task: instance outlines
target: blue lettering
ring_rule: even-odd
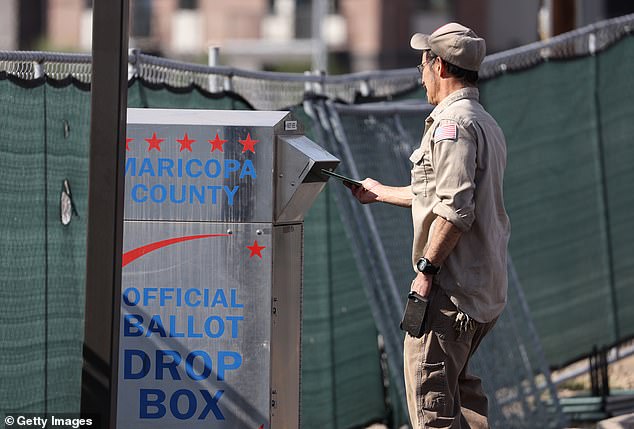
[[[171,202],[179,204],[184,202],[186,198],[186,187],[185,185],[181,185],[181,198],[179,199],[176,198],[176,188],[174,184],[170,184],[169,186],[170,192],[170,200]]]
[[[221,317],[217,316],[209,316],[205,321],[204,330],[208,337],[213,338],[217,338],[221,337],[224,333],[224,323]],[[211,326],[213,322],[217,322],[217,329],[215,333]]]
[[[188,331],[187,329],[188,334],[188,338],[200,338],[204,337],[202,333],[196,333],[195,330],[195,320],[193,315],[189,315],[188,318]]]
[[[149,372],[151,363],[148,355],[144,351],[136,349],[125,349],[124,352],[124,379],[140,379],[146,376]],[[141,369],[137,372],[133,372],[133,363],[132,361],[135,356],[141,359]]]
[[[140,389],[140,413],[139,417],[142,419],[158,419],[164,417],[166,413],[166,407],[162,404],[165,399],[165,394],[162,390],[156,389]],[[155,407],[156,411],[151,413],[147,410],[151,407]],[[154,396],[153,400],[148,399],[150,395]]]
[[[136,306],[138,303],[140,299],[140,295],[139,290],[133,287],[129,287],[124,290],[123,295],[123,299],[124,303],[128,306]],[[134,299],[130,301],[130,294],[133,293]]]
[[[232,338],[238,338],[238,321],[244,320],[244,316],[226,316],[226,319],[231,322]]]
[[[129,314],[124,315],[124,324],[123,328],[125,337],[133,337],[142,336],[144,331],[142,325],[143,321],[143,317],[141,315]]]
[[[188,289],[185,293],[185,303],[189,306],[194,307],[198,307],[200,304],[200,292],[198,289],[192,288],[193,289]],[[190,296],[192,294],[197,294],[199,298],[195,301],[192,300]]]
[[[136,184],[132,187],[131,192],[131,196],[133,201],[139,203],[141,203],[147,201],[147,195],[141,196],[143,197],[139,197],[138,193],[139,189],[147,193],[148,189],[144,184]]]
[[[136,159],[135,157],[131,157],[126,159],[125,170],[125,175],[136,176]]]
[[[217,192],[220,188],[221,190],[221,186],[217,186],[213,185],[215,186],[207,186],[207,190],[208,189],[212,191],[212,204],[216,204],[217,202]]]
[[[234,196],[238,190],[239,188],[239,186],[235,186],[231,191],[228,186],[223,186],[224,190],[227,195],[228,199],[228,203],[230,206],[234,204],[233,203]]]
[[[231,306],[233,308],[243,308],[244,306],[244,304],[240,303],[237,302],[237,289],[233,288],[231,290],[230,288]]]
[[[228,178],[230,177],[229,173],[234,172],[239,170],[240,164],[237,160],[233,160],[228,159],[224,160],[224,166],[225,170],[224,174],[224,178]]]
[[[201,350],[197,350],[192,352],[187,356],[186,361],[186,371],[189,377],[193,380],[202,380],[206,379],[210,376],[212,369],[212,362],[211,358],[208,353]],[[194,369],[194,362],[197,357],[201,357],[203,362],[203,368],[201,373],[197,374]]]
[[[152,333],[158,334],[162,337],[166,337],[166,333],[160,315],[153,315],[148,325],[146,337],[150,337]]]
[[[196,410],[197,405],[197,401],[195,395],[189,390],[184,389],[180,389],[175,391],[170,400],[170,410],[174,417],[181,420],[185,420],[191,418],[194,414]],[[185,396],[188,401],[188,406],[186,412],[181,413],[178,407],[178,403],[181,396]]]
[[[172,350],[156,350],[156,365],[155,376],[157,380],[163,380],[163,374],[165,369],[168,369],[173,380],[181,380],[180,374],[178,373],[177,366],[181,363],[181,358],[180,354],[176,351]],[[166,362],[164,359],[167,355],[172,358],[171,360]]]
[[[140,410],[139,417],[142,419],[159,419],[165,416],[167,412],[165,405],[166,395],[164,391],[159,389],[146,389],[140,389]],[[187,389],[179,389],[172,394],[170,400],[170,411],[173,416],[180,420],[187,420],[193,417],[198,407],[198,401],[195,392]],[[224,393],[223,389],[216,391],[213,396],[206,390],[199,390],[203,400],[205,401],[205,406],[197,419],[204,421],[211,412],[217,420],[226,420],[218,405],[219,402]],[[185,407],[182,412],[183,405]]]
[[[242,362],[242,358],[240,354],[236,352],[230,351],[218,351],[218,371],[217,380],[221,381],[225,381],[225,370],[235,370],[240,367]],[[229,364],[228,360],[232,360]]]
[[[156,293],[158,292],[158,288],[154,287],[148,287],[143,289],[143,305],[148,307],[150,300],[155,300],[156,298]],[[154,295],[151,294],[153,291]]]
[[[184,332],[178,332],[176,326],[176,319],[175,315],[170,315],[169,318],[170,328],[169,333],[170,331],[170,337],[175,338],[182,338],[186,335],[185,334]]]
[[[225,294],[223,289],[217,289],[214,295],[213,302],[212,300],[211,307],[215,307],[217,304],[221,304],[224,308],[228,308],[228,305]]]
[[[194,200],[194,196],[195,194],[201,204],[205,204],[205,196],[204,198],[205,191],[205,187],[203,186],[200,187],[200,193],[199,190],[196,186],[192,185],[190,187],[190,191],[189,204],[193,204]]]
[[[164,202],[167,196],[167,191],[164,185],[160,184],[157,184],[151,188],[150,197],[153,202],[160,203]],[[157,192],[159,194],[159,196],[157,196]]]
[[[203,173],[199,170],[194,173],[191,168],[192,164],[196,164],[199,166],[197,167],[202,167],[202,163],[200,160],[196,159],[190,159],[186,164],[185,171],[186,169],[186,173],[189,177],[196,178],[198,177]]]
[[[214,159],[211,159],[206,162],[205,167],[205,172],[208,178],[216,178],[220,174],[221,168],[219,161]],[[211,172],[210,167],[212,163],[215,167],[215,172],[213,173]]]
[[[141,165],[140,169],[137,176],[141,176],[145,174],[149,174],[152,177],[156,176],[150,159],[148,158],[144,158]]]
[[[205,390],[199,390],[205,400],[206,405],[198,418],[200,420],[204,420],[210,411],[212,412],[217,420],[224,420],[225,418],[218,406],[218,402],[225,391],[218,390],[212,398],[209,392]]]
[[[159,293],[160,298],[159,299],[160,306],[164,306],[166,305],[166,301],[174,299],[173,298],[173,294],[175,290],[174,288],[160,288]],[[170,292],[170,294],[167,293]]]
[[[244,163],[240,174],[240,179],[241,179],[248,175],[252,177],[254,179],[256,179],[256,171],[252,161],[247,159]]]
[[[179,178],[183,177],[183,161],[180,157],[177,161],[177,175]]]
[[[169,177],[173,177],[172,168],[174,167],[174,163],[172,159],[166,158],[159,158],[158,161],[158,176],[161,177],[163,176],[163,172],[166,171],[166,172]]]

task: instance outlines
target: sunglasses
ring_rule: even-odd
[[[427,64],[433,63],[436,58],[436,57],[432,59],[424,62],[416,66],[418,72],[422,74],[423,71]]]

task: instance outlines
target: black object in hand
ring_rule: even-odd
[[[425,318],[428,300],[417,293],[413,291],[409,291],[408,297],[402,321],[401,321],[400,326],[401,330],[408,332],[413,337],[419,338],[423,335]]]

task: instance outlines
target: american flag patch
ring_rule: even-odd
[[[457,140],[457,125],[453,124],[448,124],[446,125],[438,126],[434,133],[434,141],[451,140]]]

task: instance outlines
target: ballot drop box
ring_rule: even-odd
[[[117,397],[117,425],[118,429],[205,428],[250,429],[295,428],[299,426],[300,383],[300,344],[303,249],[303,217],[326,183],[320,169],[333,169],[340,161],[303,135],[303,127],[289,112],[129,109],[126,145],[122,286]]]

